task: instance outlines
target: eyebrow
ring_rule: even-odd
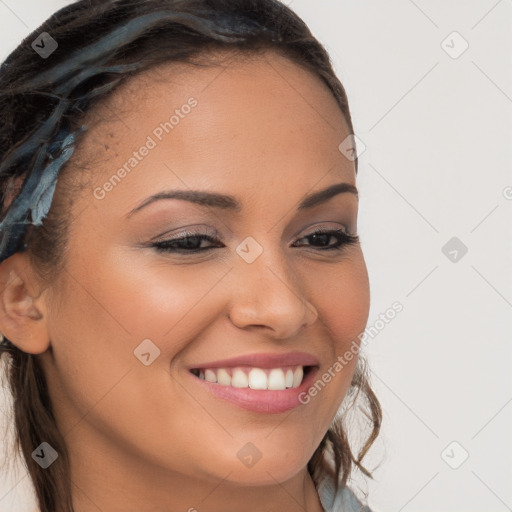
[[[187,201],[206,207],[210,207],[239,212],[242,210],[242,205],[235,197],[223,194],[204,191],[192,190],[171,190],[157,193],[149,197],[129,212],[127,216],[128,218],[145,207],[157,201],[165,199],[175,199]],[[345,193],[350,193],[358,197],[358,191],[356,187],[349,183],[337,183],[319,191],[307,195],[300,203],[297,209],[300,210],[309,209],[327,201],[338,194]]]

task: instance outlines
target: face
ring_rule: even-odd
[[[52,348],[41,355],[57,417],[76,460],[104,459],[105,468],[118,463],[123,473],[144,466],[149,474],[177,474],[214,483],[222,479],[250,486],[286,481],[304,468],[330,425],[348,389],[357,362],[355,357],[340,368],[333,366],[365,328],[369,307],[368,275],[360,245],[342,234],[357,234],[358,197],[349,188],[356,185],[354,165],[337,147],[350,133],[332,94],[319,79],[282,57],[269,53],[251,60],[235,60],[200,69],[184,65],[166,65],[131,80],[97,114],[103,121],[90,130],[77,152],[77,158],[91,158],[92,180],[75,201],[65,270],[49,291],[53,305],[46,319]],[[306,197],[340,183],[336,193],[308,201]],[[190,191],[221,195],[199,205]],[[311,396],[306,392],[327,373],[332,377]]]

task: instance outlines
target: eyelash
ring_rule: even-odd
[[[216,244],[220,241],[214,237],[201,233],[184,232],[182,237],[158,242],[151,245],[159,252],[175,253],[182,254],[195,254],[204,252],[216,248],[214,247],[209,247],[197,249],[178,249],[170,247],[170,244],[175,244],[193,238],[201,241],[205,240]],[[316,235],[326,235],[335,236],[339,239],[336,244],[326,248],[317,248],[318,251],[342,250],[347,246],[359,243],[359,239],[358,235],[350,234],[341,229],[328,230],[316,229],[312,232],[298,240],[310,238]]]

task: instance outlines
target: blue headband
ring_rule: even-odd
[[[24,183],[20,192],[11,204],[5,217],[0,223],[0,262],[20,250],[26,249],[26,245],[20,248],[19,243],[29,224],[36,226],[42,225],[42,220],[47,214],[50,208],[56,186],[59,171],[70,158],[74,151],[75,133],[67,134],[63,129],[54,143],[49,147],[46,143],[39,153],[34,166],[35,170]],[[41,160],[48,155],[50,162],[45,168],[41,169]],[[86,126],[82,126],[77,132],[84,131]]]

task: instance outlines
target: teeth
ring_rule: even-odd
[[[294,388],[299,386],[302,381],[303,375],[303,369],[302,367],[298,367],[294,372],[293,377],[293,386]]]
[[[206,381],[213,382],[217,382],[217,376],[215,372],[209,369],[206,369],[204,372],[204,378]]]
[[[249,387],[253,389],[268,389],[268,381],[266,373],[262,369],[256,368],[252,368],[249,373]]]
[[[219,384],[226,386],[230,386],[231,384],[231,377],[228,372],[224,369],[220,368],[217,372],[217,380]]]
[[[233,374],[231,383],[232,387],[245,388],[249,386],[249,381],[247,376],[242,370],[237,368],[233,372]]]
[[[268,384],[267,388],[273,390],[282,390],[286,389],[285,382],[285,377],[284,372],[280,369],[274,369],[270,371],[268,379]]]
[[[286,388],[291,388],[293,385],[293,371],[290,369],[288,369],[286,373],[285,382]]]
[[[302,365],[293,368],[289,367],[283,368],[266,369],[256,368],[215,368],[201,369],[198,375],[200,379],[213,383],[217,383],[223,386],[232,386],[238,388],[248,388],[262,390],[284,390],[288,388],[297,388],[302,382],[304,373]]]

